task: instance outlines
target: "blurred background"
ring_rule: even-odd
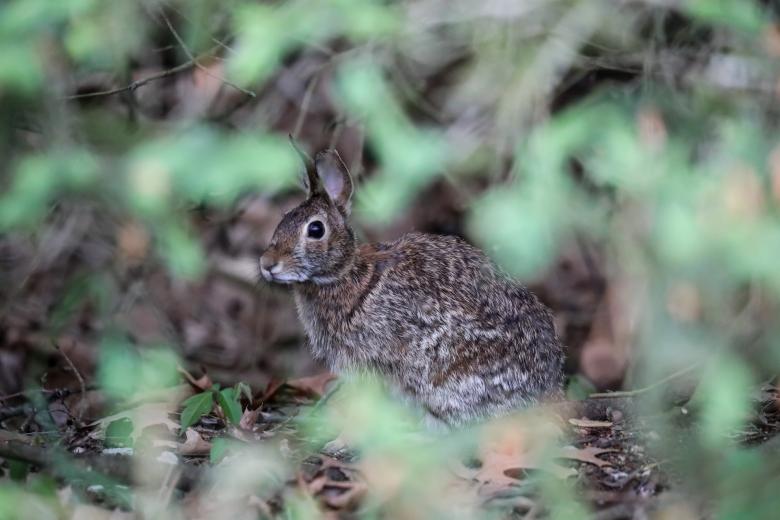
[[[364,241],[390,240],[412,230],[458,235],[484,249],[502,268],[532,288],[552,310],[567,353],[568,396],[579,401],[594,393],[623,390],[646,427],[656,462],[673,460],[668,493],[683,499],[653,513],[665,518],[769,518],[777,506],[778,452],[771,439],[777,426],[774,382],[780,361],[780,5],[772,0],[222,0],[142,0],[119,2],[92,0],[8,0],[0,12],[0,406],[24,406],[32,389],[51,403],[54,390],[78,393],[78,422],[64,400],[47,427],[0,420],[8,431],[65,430],[100,418],[140,392],[177,383],[183,369],[226,387],[244,382],[256,397],[279,382],[323,372],[308,354],[289,290],[258,281],[257,262],[282,214],[302,200],[300,162],[287,138],[292,135],[308,153],[336,147],[357,181],[353,224]],[[574,519],[598,506],[550,513]],[[16,486],[0,497],[8,501],[31,491]],[[287,510],[289,516],[315,514],[305,509]]]

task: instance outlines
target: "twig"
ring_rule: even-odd
[[[64,98],[66,100],[71,100],[98,97],[108,96],[126,92],[132,92],[141,87],[156,80],[162,79],[191,68],[196,64],[196,59],[191,59],[183,63],[170,69],[154,74],[133,82],[125,86],[102,91],[71,95]],[[219,47],[215,46],[201,56],[202,58],[209,55]]]
[[[36,410],[28,403],[24,403],[26,404],[10,407],[0,408],[0,423],[10,418],[25,415]]]
[[[0,401],[20,397],[33,401],[36,396],[47,394],[46,398],[46,402],[50,403],[54,401],[64,399],[75,393],[75,390],[67,389],[24,391],[0,397]],[[0,422],[9,418],[27,414],[31,412],[35,412],[40,411],[37,407],[29,403],[10,407],[0,407]],[[84,390],[93,390],[98,387],[89,384]]]
[[[0,397],[0,402],[21,397],[30,400],[32,395],[42,394],[47,395],[47,400],[50,402],[58,399],[62,399],[68,397],[74,393],[74,390],[67,388],[60,388],[58,389],[51,389],[29,390],[22,391]],[[96,385],[88,385],[86,389],[89,391],[97,389]]]
[[[256,94],[233,83],[220,76],[213,73],[206,67],[201,64],[198,59],[193,55],[164,12],[161,12],[160,14],[168,28],[178,43],[182,50],[192,62],[194,66],[209,76],[251,97],[256,97]]]
[[[123,456],[109,456],[93,455],[73,457],[61,449],[53,448],[49,449],[30,446],[16,441],[0,442],[0,458],[15,460],[28,463],[43,468],[48,468],[57,477],[71,481],[78,478],[90,481],[96,481],[111,485],[119,483],[132,483],[134,477],[133,470],[134,466],[132,458]],[[200,480],[203,471],[200,467],[184,464],[179,467],[180,471],[175,484],[178,489],[189,489]]]
[[[71,370],[75,375],[80,385],[81,401],[79,404],[77,418],[80,421],[83,415],[86,392],[86,384],[83,376],[66,353],[62,350],[57,342],[53,340],[51,340],[53,346],[63,357],[68,364]]]
[[[310,81],[304,93],[304,95],[299,108],[299,113],[291,136],[295,139],[299,137],[307,114],[309,105],[310,105],[312,96],[318,82],[319,75],[315,74]]]
[[[622,398],[633,397],[645,393],[693,371],[701,366],[704,361],[699,361],[668,376],[652,384],[642,388],[626,391],[620,391],[590,394],[589,398],[593,399],[614,398]]]

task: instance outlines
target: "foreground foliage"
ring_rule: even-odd
[[[117,507],[145,516],[218,515],[313,517],[345,508],[367,516],[423,517],[480,514],[575,518],[604,509],[587,487],[627,462],[631,470],[613,478],[648,500],[623,515],[649,510],[680,517],[758,518],[775,512],[778,458],[770,439],[776,429],[774,381],[780,362],[778,338],[780,159],[778,120],[780,31],[776,6],[759,0],[528,0],[520,2],[330,0],[326,2],[15,0],[0,6],[0,148],[5,159],[0,167],[0,285],[4,396],[0,412],[3,476],[0,485],[0,516],[64,516]],[[490,425],[431,443],[409,438],[416,420],[369,385],[301,414],[296,403],[275,403],[274,385],[242,385],[242,375],[226,369],[207,384],[176,367],[197,364],[192,352],[233,343],[256,349],[254,319],[295,322],[274,312],[284,298],[267,294],[250,317],[235,305],[214,316],[207,300],[254,301],[252,264],[283,199],[268,199],[294,189],[299,165],[286,134],[291,133],[310,150],[337,145],[361,181],[355,213],[368,236],[417,225],[461,234],[484,248],[509,272],[548,291],[567,276],[559,265],[574,255],[588,268],[592,299],[579,286],[556,303],[570,347],[571,397],[622,384],[630,394],[612,398],[631,402],[551,419],[549,428],[573,431],[575,449],[612,449],[600,439],[638,435],[647,454],[636,455],[623,437],[613,452],[589,458],[574,481],[568,464],[554,462],[567,440],[523,422]],[[327,457],[306,470],[305,461],[346,427],[347,447],[360,455],[356,463]],[[502,507],[486,508],[485,486],[491,497],[512,488]],[[107,459],[106,450],[133,450],[133,461]],[[450,469],[475,453],[483,466]],[[17,371],[11,361],[21,351],[29,362]],[[667,484],[674,500],[655,495]],[[649,483],[662,468],[664,486]]]

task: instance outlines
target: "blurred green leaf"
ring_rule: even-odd
[[[78,274],[67,280],[64,288],[49,317],[49,335],[55,337],[59,335],[64,327],[68,325],[69,320],[73,319],[77,313],[84,304],[93,304],[100,314],[107,309],[109,295],[107,286],[109,282],[100,274],[90,273],[88,274]]]
[[[548,265],[556,251],[558,240],[558,229],[548,212],[551,208],[533,204],[525,198],[523,193],[516,190],[491,191],[475,204],[471,213],[470,223],[474,233],[485,246],[488,253],[492,256],[511,274],[522,277],[531,277],[537,275]]]
[[[234,388],[225,388],[216,393],[217,401],[227,419],[232,424],[237,425],[240,421],[242,414],[241,406],[238,400],[238,396],[235,392]]]
[[[138,378],[138,390],[149,391],[175,386],[179,381],[179,374],[176,368],[180,362],[179,358],[170,347],[163,346],[145,348],[141,354],[141,362],[140,373],[136,374]]]
[[[382,162],[382,167],[378,176],[364,185],[358,193],[358,211],[362,217],[375,222],[387,221],[397,216],[416,193],[429,183],[444,168],[447,155],[446,144],[437,132],[417,129],[407,120],[379,70],[374,64],[359,59],[346,62],[342,67],[339,76],[339,85],[342,98],[355,116],[364,119],[367,126],[369,139],[374,144]]]
[[[197,422],[202,416],[210,412],[214,405],[214,397],[212,392],[207,391],[190,397],[183,402],[184,407],[181,413],[180,424],[182,433]]]
[[[715,447],[722,446],[730,442],[729,435],[735,433],[748,416],[750,405],[750,396],[753,383],[751,373],[741,360],[723,353],[719,358],[712,362],[704,374],[695,396],[696,402],[701,403],[701,439],[709,446]]]
[[[204,273],[206,267],[205,254],[195,237],[176,222],[169,221],[158,229],[159,248],[170,269],[174,275],[186,279],[195,279]]]
[[[237,400],[241,401],[240,400],[242,395],[251,403],[253,399],[253,396],[251,388],[249,385],[243,382],[240,382],[235,385],[234,389]]]
[[[26,480],[30,470],[30,464],[20,461],[13,459],[7,459],[6,463],[8,464],[9,471],[9,475],[12,480],[18,482],[23,482]]]
[[[598,389],[593,385],[594,384],[581,374],[574,374],[569,380],[566,389],[566,397],[570,400],[583,400],[588,398],[590,394],[595,393]]]
[[[128,418],[122,418],[111,422],[106,428],[105,437],[106,445],[110,447],[131,447],[133,444],[132,439],[133,427],[134,429],[133,422]]]
[[[223,459],[227,453],[229,446],[228,440],[222,437],[217,438],[213,439],[211,449],[209,455],[209,460],[212,465],[219,463]]]
[[[112,398],[123,400],[129,400],[139,393],[148,392],[175,385],[178,381],[178,373],[176,368],[179,360],[169,347],[145,347],[139,351],[135,346],[117,338],[108,338],[101,344],[100,353],[100,363],[98,369],[98,379],[102,389],[108,393]]]
[[[130,399],[137,390],[137,377],[140,371],[140,359],[130,345],[116,339],[106,339],[100,347],[100,361],[98,369],[98,379],[102,388],[109,396],[119,399]]]
[[[0,229],[22,226],[34,223],[49,211],[49,206],[54,195],[90,188],[96,178],[98,165],[93,156],[80,150],[72,150],[65,152],[54,152],[50,154],[29,155],[23,158],[15,169],[10,190],[0,197]]]
[[[43,83],[44,73],[37,55],[31,47],[19,42],[2,42],[0,46],[0,86],[26,94],[32,93]]]
[[[691,14],[703,21],[725,25],[750,33],[757,33],[765,26],[766,21],[762,15],[758,3],[741,0],[688,0],[684,5]]]

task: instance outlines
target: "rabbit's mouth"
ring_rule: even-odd
[[[266,281],[270,282],[286,284],[290,283],[307,281],[308,277],[295,266],[290,267],[290,262],[264,253],[260,260],[260,272],[262,276]]]
[[[308,279],[301,274],[293,272],[281,272],[273,273],[267,270],[263,269],[261,273],[264,279],[269,282],[287,284],[306,281]]]

